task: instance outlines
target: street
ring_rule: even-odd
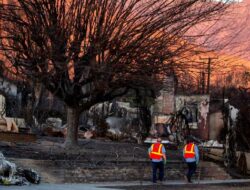
[[[45,184],[41,184],[39,185],[21,186],[0,186],[0,189],[3,190],[110,190],[111,188],[100,188],[96,185],[80,184]],[[112,187],[112,190],[116,190],[114,189]]]
[[[166,181],[162,184],[153,185],[149,182],[143,181],[145,182],[134,181],[136,182],[122,182],[106,183],[84,184],[45,184],[25,186],[0,186],[0,190],[150,190],[154,189],[161,190],[166,189],[189,190],[200,190],[204,189],[211,190],[250,190],[250,179],[243,179],[237,180],[204,180],[199,182],[197,181],[192,184],[188,184],[183,181]]]

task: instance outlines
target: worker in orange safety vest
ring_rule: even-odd
[[[162,143],[160,142],[162,142],[161,138],[157,138],[157,142],[151,145],[151,146],[148,151],[149,156],[152,162],[152,170],[153,174],[152,178],[153,183],[157,183],[157,170],[159,170],[159,173],[158,178],[160,182],[162,182],[164,177],[164,166],[166,163],[166,150]]]
[[[186,180],[190,183],[192,183],[191,179],[193,174],[195,173],[199,160],[199,151],[197,145],[195,145],[194,141],[189,137],[187,140],[187,144],[184,146],[183,151],[183,156],[188,166],[188,171],[186,175]]]

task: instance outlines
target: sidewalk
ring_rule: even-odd
[[[119,189],[111,188],[101,188],[100,186],[92,184],[39,184],[39,185],[21,186],[0,186],[0,190],[112,190],[117,190]]]
[[[106,183],[84,184],[42,184],[38,185],[22,186],[0,186],[0,190],[109,190],[130,189],[137,189],[137,187],[140,189],[148,189],[146,188],[154,189],[158,189],[160,188],[154,187],[159,185],[154,185],[153,186],[151,182],[141,181],[143,182],[136,181],[134,182],[120,182]],[[193,184],[188,184],[184,181],[166,181],[160,186],[163,187],[170,187],[184,188],[186,189],[190,187],[190,189],[196,189],[196,187],[205,186],[218,186],[222,187],[225,186],[229,186],[230,188],[230,185],[239,187],[244,186],[246,187],[242,189],[250,189],[250,179],[234,179],[230,180],[203,180],[199,182],[195,180]],[[228,190],[228,187],[224,188]],[[247,188],[246,186],[247,183]],[[218,188],[221,189],[223,188]]]
[[[193,181],[192,185],[182,180],[179,181],[175,180],[167,180],[162,183],[162,185],[169,186],[178,186],[195,185],[222,185],[239,184],[244,184],[249,183],[250,186],[250,179],[232,179],[228,180],[209,180]],[[137,181],[133,182],[125,182],[127,183],[121,182],[113,182],[115,183],[104,185],[107,186],[111,187],[124,186],[147,186],[152,185],[152,183],[147,181]]]

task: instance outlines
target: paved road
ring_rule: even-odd
[[[42,184],[38,185],[22,186],[0,186],[0,190],[112,190],[117,190],[119,189],[111,188],[102,188],[98,185],[82,184],[64,184],[60,185],[56,184]]]
[[[0,190],[122,190],[120,189],[127,190],[155,190],[153,189],[160,190],[165,189],[188,190],[198,190],[202,189],[213,190],[250,190],[250,179],[236,180],[212,180],[206,181],[206,180],[198,182],[194,182],[194,184],[187,184],[183,181],[166,181],[161,185],[153,185],[149,182],[121,182],[109,183],[87,184],[45,184],[25,186],[0,186]]]

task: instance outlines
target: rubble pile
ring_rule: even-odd
[[[203,143],[202,142],[200,146],[204,147],[219,148],[223,148],[223,144],[220,143],[216,140],[211,140],[207,141]]]
[[[66,127],[64,126],[62,126],[62,120],[59,118],[47,118],[46,123],[42,124],[43,131],[43,135],[57,137],[64,137],[66,132],[65,133]]]
[[[35,184],[39,184],[41,179],[41,178],[37,172],[32,169],[25,169],[17,167],[16,164],[11,162],[7,160],[6,159],[2,153],[0,151],[0,184],[3,185],[28,185],[31,183]]]
[[[2,117],[0,119],[0,132],[13,132],[18,133],[19,131],[19,130],[14,120],[12,119],[14,118],[10,118]]]

